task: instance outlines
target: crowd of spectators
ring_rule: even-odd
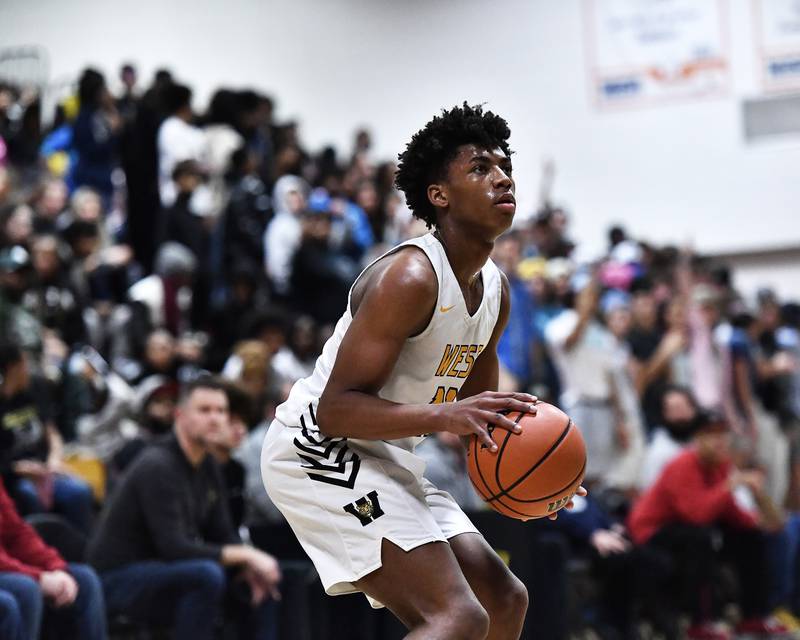
[[[172,627],[176,638],[212,638],[218,632],[256,638],[292,637],[279,627],[280,539],[248,545],[249,530],[262,524],[292,536],[260,484],[260,445],[275,410],[295,380],[307,376],[347,301],[347,292],[361,268],[388,248],[427,229],[411,215],[393,182],[395,163],[375,160],[368,130],[359,130],[345,155],[330,146],[316,153],[303,146],[298,123],[275,121],[273,98],[254,90],[216,90],[203,114],[195,112],[191,89],[163,69],[143,91],[133,66],[120,70],[121,93],[113,94],[101,72],[87,68],[50,123],[34,90],[0,82],[0,596],[1,640],[37,637],[39,627],[58,638],[106,638],[106,623]],[[730,270],[683,247],[659,246],[611,228],[606,253],[588,264],[575,261],[567,211],[547,202],[498,241],[493,256],[511,284],[512,314],[499,346],[502,389],[525,390],[562,407],[582,429],[589,453],[586,481],[591,493],[553,523],[534,522],[525,530],[533,544],[562,546],[565,554],[529,583],[536,612],[539,589],[553,605],[530,624],[549,625],[537,636],[557,639],[586,626],[605,638],[636,638],[648,625],[667,637],[728,638],[730,625],[761,638],[800,630],[797,555],[800,548],[800,306],[763,289],[754,301],[738,295]],[[471,511],[484,508],[469,485],[461,443],[441,433],[420,446],[431,479]],[[576,597],[571,580],[580,561],[597,591]]]

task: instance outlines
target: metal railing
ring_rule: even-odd
[[[53,80],[50,76],[50,60],[48,52],[44,47],[37,45],[23,45],[11,47],[0,47],[0,83],[8,84],[20,90],[34,90],[41,102],[40,112],[43,125],[50,122],[54,114],[56,104],[75,91],[75,79],[72,77]]]

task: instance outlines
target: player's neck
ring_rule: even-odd
[[[493,250],[494,243],[479,237],[467,235],[462,230],[450,230],[440,227],[435,230],[434,234],[444,247],[445,252],[454,274],[460,284],[470,286],[475,283],[477,277]]]

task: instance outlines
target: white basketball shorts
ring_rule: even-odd
[[[412,452],[385,441],[350,440],[343,438],[328,438],[317,432],[298,427],[289,427],[276,420],[271,425],[263,444],[261,462],[262,476],[268,495],[285,517],[316,568],[328,595],[339,595],[359,591],[353,583],[381,566],[381,548],[384,537],[407,552],[428,542],[444,541],[463,533],[479,533],[475,527],[449,494],[439,490],[422,476],[426,463]],[[368,597],[373,607],[384,606]]]

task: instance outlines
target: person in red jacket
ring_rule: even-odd
[[[669,591],[687,599],[681,604],[694,616],[687,636],[694,639],[713,640],[731,638],[727,630],[712,622],[711,588],[717,564],[722,561],[732,564],[737,573],[743,619],[737,630],[742,633],[753,633],[766,638],[785,634],[787,629],[766,618],[769,574],[765,554],[765,533],[779,530],[783,524],[781,515],[764,490],[764,476],[759,470],[740,470],[732,463],[730,427],[720,415],[706,412],[700,416],[692,445],[667,465],[655,483],[644,493],[633,507],[628,520],[629,531],[634,542],[661,550],[671,559],[676,571],[674,588]]]
[[[105,640],[107,636],[105,607],[101,584],[94,570],[83,564],[68,564],[54,548],[47,546],[33,528],[21,519],[1,480],[0,481],[0,639],[5,640],[29,640],[38,638],[42,621],[46,618],[48,627],[52,626],[58,639]]]

